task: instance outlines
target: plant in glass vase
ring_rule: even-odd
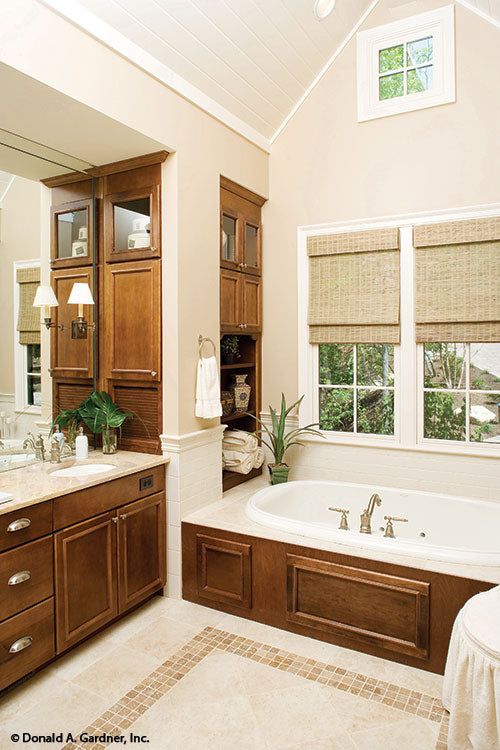
[[[102,449],[105,454],[116,453],[117,445],[116,429],[120,427],[127,417],[133,418],[132,413],[125,413],[120,410],[117,404],[114,403],[108,393],[104,391],[100,392],[95,391],[79,405],[78,409],[82,419],[90,430],[95,434],[102,434]]]

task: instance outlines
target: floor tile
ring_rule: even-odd
[[[165,660],[170,653],[195,636],[199,630],[191,627],[181,622],[163,617],[159,617],[143,627],[134,634],[124,641],[124,646],[131,649],[147,654],[161,662]]]
[[[77,675],[72,682],[99,694],[108,702],[113,702],[122,696],[158,665],[159,660],[153,658],[148,655],[122,646],[113,649],[105,656]],[[103,705],[103,711],[108,706]]]
[[[398,722],[385,725],[381,727],[375,727],[353,734],[352,738],[357,750],[407,750],[434,750],[438,734],[438,724],[417,717],[407,716]]]

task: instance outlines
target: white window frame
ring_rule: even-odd
[[[19,335],[17,329],[17,323],[19,311],[20,294],[19,285],[17,282],[17,270],[23,268],[40,268],[40,259],[28,260],[14,261],[13,265],[14,277],[14,292],[13,296],[14,304],[14,358],[15,380],[15,412],[18,413],[40,415],[42,411],[41,406],[28,405],[27,380],[27,364],[26,347],[19,343]]]
[[[401,306],[400,320],[401,334],[400,346],[394,346],[394,379],[395,428],[393,436],[327,431],[322,431],[323,437],[304,437],[305,442],[316,442],[424,452],[492,457],[500,458],[500,446],[481,443],[423,438],[423,345],[415,344],[414,301],[413,227],[417,225],[496,216],[500,215],[500,203],[463,209],[399,215],[388,219],[375,218],[355,223],[336,223],[313,226],[298,227],[298,363],[299,395],[305,394],[300,409],[300,424],[318,422],[319,416],[318,386],[319,382],[319,356],[318,345],[309,343],[309,327],[307,323],[309,279],[309,259],[307,255],[307,240],[309,236],[394,227],[400,228],[400,246],[401,297],[406,301]]]
[[[361,32],[357,34],[358,123],[364,121],[454,102],[456,98],[455,89],[455,58],[454,5],[450,5]],[[379,52],[384,49],[423,38],[433,36],[433,88],[427,91],[419,92],[381,101],[379,99]]]

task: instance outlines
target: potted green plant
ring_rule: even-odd
[[[54,420],[51,429],[51,434],[56,424],[61,430],[68,429],[68,443],[74,451],[78,427],[82,422],[83,420],[79,411],[79,407],[69,409],[61,410]]]
[[[132,413],[125,413],[120,410],[117,404],[114,403],[108,393],[104,391],[100,392],[95,391],[86,398],[78,408],[79,413],[82,419],[90,430],[95,434],[102,434],[103,443],[102,448],[104,454],[116,453],[117,446],[116,429],[119,428],[127,417],[133,418]]]
[[[269,405],[271,420],[271,429],[257,417],[252,415],[260,427],[254,434],[271,450],[275,462],[269,465],[272,485],[287,482],[290,468],[283,460],[286,452],[292,445],[304,445],[298,438],[302,435],[309,434],[324,437],[320,431],[312,428],[319,423],[312,423],[304,427],[300,427],[285,433],[286,418],[294,408],[299,407],[304,396],[288,407],[283,392],[282,394],[280,415]]]
[[[236,335],[224,335],[220,343],[222,363],[228,365],[233,364],[235,357],[238,358],[241,356],[239,350],[239,337]]]

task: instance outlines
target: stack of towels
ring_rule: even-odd
[[[258,468],[263,464],[264,458],[264,451],[258,444],[257,438],[253,435],[247,432],[238,430],[225,431],[222,444],[223,456],[223,467],[231,471],[244,474],[248,474],[253,468]]]

